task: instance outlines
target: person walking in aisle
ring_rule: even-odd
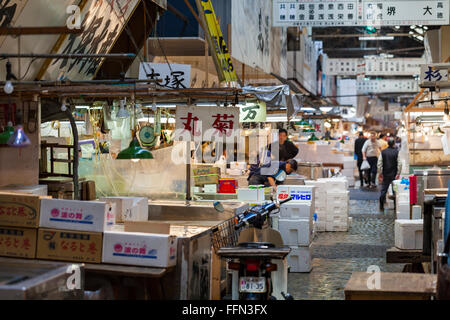
[[[359,132],[359,136],[355,141],[354,148],[354,152],[357,158],[357,165],[359,173],[360,182],[361,182],[360,186],[363,187],[364,185],[364,177],[363,172],[361,169],[361,165],[363,161],[363,157],[362,150],[364,144],[367,140],[364,136],[364,132]]]
[[[365,142],[362,149],[363,160],[367,160],[370,166],[369,177],[369,188],[374,189],[376,188],[376,183],[377,167],[378,157],[381,151],[381,147],[379,143],[376,138],[376,134],[373,132],[371,135],[370,139]]]
[[[380,145],[381,149],[381,151],[382,151],[388,148],[388,144],[386,140],[387,136],[383,133],[379,135],[379,137],[378,141]]]
[[[398,158],[399,150],[395,147],[396,142],[394,138],[389,138],[388,143],[388,148],[382,151],[378,159],[378,163],[379,179],[382,184],[380,199],[380,211],[384,211],[384,205],[386,201],[386,195],[389,188],[393,181],[399,179],[400,174],[402,167],[401,163]]]

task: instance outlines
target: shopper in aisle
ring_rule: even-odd
[[[377,163],[381,150],[381,147],[379,143],[376,138],[376,134],[372,131],[370,139],[365,142],[362,149],[363,160],[367,160],[370,166],[369,177],[369,188],[373,189],[376,188]]]
[[[395,179],[399,179],[399,175],[401,171],[402,166],[398,158],[398,150],[395,146],[396,142],[394,138],[389,138],[388,143],[388,148],[382,151],[378,159],[378,163],[379,179],[382,184],[380,199],[380,210],[384,212],[384,204],[386,201],[386,195],[389,187]]]
[[[269,150],[273,155],[272,146],[275,148],[278,147],[279,149],[279,156],[278,160],[281,161],[286,161],[290,159],[294,159],[298,153],[299,149],[292,142],[288,140],[288,133],[286,129],[279,129],[279,133],[278,142],[275,142],[269,145]]]
[[[248,185],[264,185],[267,187],[273,186],[276,192],[276,186],[284,183],[285,176],[297,171],[298,166],[297,161],[293,159],[290,159],[285,162],[283,161],[276,161],[262,165],[257,168],[251,168],[248,179]],[[271,172],[264,172],[269,171]],[[273,166],[270,165],[273,164]]]
[[[381,152],[382,151],[388,148],[388,142],[386,141],[387,137],[385,134],[381,133],[379,136],[378,142],[379,142],[381,148]]]
[[[364,175],[362,170],[361,169],[361,165],[363,161],[363,158],[362,149],[364,145],[367,140],[364,136],[364,135],[363,131],[359,132],[359,136],[355,141],[354,148],[354,152],[357,158],[357,165],[359,173],[359,176],[361,184],[360,186],[363,187],[364,185]]]

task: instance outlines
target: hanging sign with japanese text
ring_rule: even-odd
[[[419,90],[417,81],[413,79],[382,79],[378,80],[365,80],[356,82],[357,86],[357,94],[382,93],[397,93],[416,92]]]
[[[248,103],[245,105],[240,106],[240,117],[239,121],[242,122],[265,122],[266,120],[266,103],[262,101],[261,102],[255,103]]]
[[[232,137],[239,128],[239,123],[240,109],[237,107],[210,107],[188,106],[177,106],[176,111],[176,128],[174,140],[193,141],[212,141],[220,139],[224,137]]]
[[[325,64],[325,72],[327,75],[346,76],[356,76],[360,75],[367,76],[409,76],[418,75],[420,71],[420,65],[426,62],[421,58],[369,58],[365,59],[347,58],[342,59],[332,58],[327,58]]]
[[[341,0],[327,0],[323,1],[313,0],[273,0],[273,27],[303,26],[324,27],[335,26],[379,26],[420,25],[445,25],[449,24],[449,0],[431,0],[427,1],[411,0],[402,0],[390,1],[381,0],[377,1],[369,0],[353,0],[349,1]]]
[[[423,85],[428,83],[433,84],[445,82],[449,81],[448,75],[448,71],[450,68],[450,64],[424,64],[420,66],[420,83]]]
[[[167,63],[150,63],[144,62],[140,63],[139,74],[139,80],[145,80],[147,79],[152,80],[156,80],[159,85],[165,88],[173,89],[177,89],[190,88],[190,80],[191,66],[183,64],[170,64],[170,68]]]

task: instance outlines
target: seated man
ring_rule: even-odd
[[[297,161],[293,159],[290,159],[285,162],[283,161],[276,162],[272,162],[274,168],[271,168],[271,163],[267,163],[258,167],[254,167],[250,169],[250,173],[248,179],[249,185],[265,185],[266,187],[271,186],[276,190],[276,185],[284,183],[286,175],[297,171],[298,166]],[[267,170],[268,172],[264,172]]]

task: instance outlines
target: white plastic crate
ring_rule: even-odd
[[[290,268],[289,271],[293,273],[306,273],[312,271],[312,253],[311,246],[299,247],[291,246],[291,251],[287,257],[288,264]]]
[[[278,229],[281,234],[283,241],[284,245],[291,246],[307,246],[311,243],[312,239],[312,233],[313,229],[312,220],[302,219],[298,220],[284,219],[280,218],[278,222]]]
[[[412,219],[422,219],[422,210],[421,206],[417,205],[413,205],[415,206],[412,206]]]
[[[312,219],[312,217],[314,213],[314,207],[309,203],[295,203],[287,202],[289,203],[282,204],[280,208],[280,217],[284,219]]]
[[[350,177],[353,178],[355,173],[354,169],[352,168],[348,169],[344,169],[341,171],[342,175],[346,177]]]
[[[418,250],[422,249],[423,245],[423,219],[411,220],[407,220],[397,219],[395,222],[395,246],[400,249],[414,249]]]
[[[217,193],[217,184],[205,184],[203,188],[205,194],[206,193]]]
[[[260,202],[265,200],[264,189],[255,189],[243,188],[239,188],[238,191],[238,200],[240,201],[247,202],[252,201],[256,202]]]
[[[331,201],[331,202],[336,201],[336,202],[343,201],[348,201],[349,199],[349,191],[343,191],[341,192],[327,192],[327,203]]]

